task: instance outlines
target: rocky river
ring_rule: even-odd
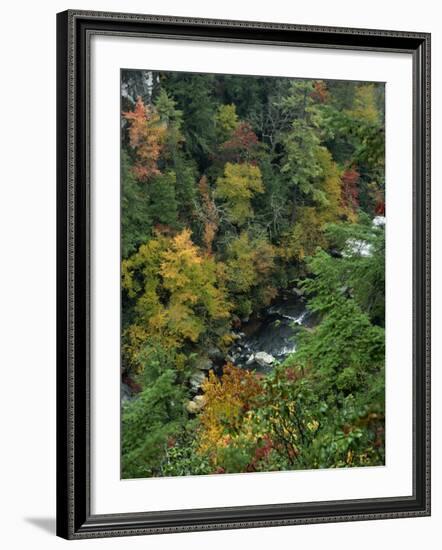
[[[296,350],[296,337],[300,326],[312,326],[314,322],[313,315],[307,310],[305,300],[295,288],[294,290],[284,292],[278,300],[258,315],[243,323],[240,332],[235,333],[236,340],[229,350],[227,359],[237,366],[244,368],[261,372],[268,372],[276,362],[280,362]]]
[[[208,356],[200,360],[189,380],[191,392],[195,396],[194,400],[200,399],[201,385],[207,377],[209,370],[213,369],[216,374],[221,375],[224,363],[229,362],[238,367],[263,373],[269,372],[277,362],[281,362],[290,354],[296,350],[297,340],[297,334],[301,326],[312,327],[315,323],[314,315],[308,311],[305,300],[297,289],[292,289],[283,292],[275,302],[265,309],[243,321],[240,329],[233,332],[234,342],[226,354],[215,348],[208,350]],[[122,401],[133,398],[134,393],[124,381],[121,386],[121,395]],[[201,404],[197,408],[196,401],[189,412],[194,412],[200,408]]]

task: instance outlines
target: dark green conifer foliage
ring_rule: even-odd
[[[176,177],[175,172],[170,171],[154,177],[148,185],[149,191],[149,213],[154,225],[159,224],[169,225],[173,227],[177,227],[178,217],[178,208],[176,198]]]
[[[137,250],[138,246],[144,242],[150,237],[152,224],[152,218],[150,210],[150,202],[148,190],[146,185],[137,181],[131,169],[130,160],[126,152],[122,151],[121,176],[121,246],[123,258],[126,258]]]

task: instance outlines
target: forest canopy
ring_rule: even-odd
[[[247,76],[124,70],[122,74],[121,151],[122,411],[122,478],[383,465],[385,460],[384,345],[385,166],[384,85],[377,83]]]

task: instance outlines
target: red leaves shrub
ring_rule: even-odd
[[[359,204],[359,195],[358,184],[360,176],[359,172],[353,167],[350,167],[345,170],[341,177],[342,183],[342,200],[344,207],[348,208],[354,211],[358,210]]]
[[[138,180],[145,180],[154,175],[158,175],[160,171],[157,166],[157,162],[160,156],[166,132],[166,126],[161,124],[160,117],[153,107],[144,104],[140,96],[138,98],[134,110],[130,112],[122,112],[123,116],[129,123],[129,137],[130,145],[135,151],[136,157],[136,161],[133,167],[133,171]]]
[[[330,95],[326,85],[324,81],[320,80],[314,82],[313,86],[313,90],[310,94],[310,96],[315,102],[320,103],[324,103],[328,101]]]
[[[247,122],[241,122],[235,130],[230,140],[227,141],[222,144],[221,148],[224,154],[223,156],[228,160],[234,160],[239,163],[242,160],[250,159],[256,151],[258,144],[258,139],[250,124]]]

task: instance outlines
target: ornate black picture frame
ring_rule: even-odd
[[[57,15],[57,217],[57,317],[57,535],[69,539],[167,533],[187,531],[225,529],[424,516],[430,515],[430,34],[423,33],[200,19],[68,10]],[[90,262],[89,233],[91,212],[89,204],[89,103],[90,39],[95,34],[104,35],[166,37],[181,40],[198,40],[356,50],[412,54],[413,61],[413,370],[413,496],[371,499],[262,505],[164,511],[92,515],[90,504],[90,290],[89,286]]]

